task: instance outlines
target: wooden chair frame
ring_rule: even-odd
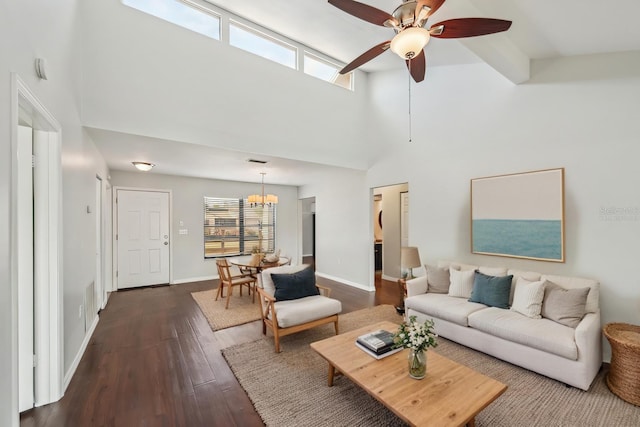
[[[271,330],[274,336],[275,346],[275,352],[280,353],[280,337],[288,335],[312,328],[321,325],[329,323],[334,323],[335,333],[339,335],[338,314],[333,315],[297,325],[284,328],[278,325],[277,314],[275,306],[276,299],[267,293],[260,287],[256,287],[261,304],[262,330],[263,334],[267,335],[267,327]],[[315,284],[322,296],[329,297],[331,289],[320,285]]]
[[[224,297],[223,293],[224,287],[228,287],[227,292],[225,309],[228,309],[230,300],[234,286],[240,286],[240,296],[242,296],[242,287],[246,285],[248,288],[249,295],[252,295],[252,302],[255,303],[255,299],[257,279],[255,275],[249,274],[231,275],[230,267],[226,259],[217,259],[216,263],[219,275],[219,284],[215,299],[217,301],[219,297]]]

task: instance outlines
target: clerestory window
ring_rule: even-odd
[[[199,33],[216,40],[220,40],[220,16],[207,9],[187,0],[122,0],[123,4],[195,32]]]
[[[233,19],[233,15],[226,11],[222,10],[217,11],[214,6],[204,5],[202,1],[194,0],[122,0],[123,4],[216,40],[227,42],[231,45],[293,69],[301,71],[306,74],[353,91],[353,73],[341,75],[337,72],[342,68],[321,55],[308,52],[303,45],[266,30],[262,31],[255,25],[243,19],[243,23]],[[221,35],[221,31],[229,35],[223,39]],[[300,55],[304,55],[303,60],[297,61]]]

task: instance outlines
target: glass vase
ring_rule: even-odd
[[[408,360],[409,374],[410,377],[416,379],[423,379],[426,374],[426,370],[427,358],[425,350],[417,350],[411,348],[409,352]]]

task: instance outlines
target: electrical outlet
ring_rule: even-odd
[[[78,313],[79,319],[82,319],[83,309],[83,305],[81,305],[80,304]]]

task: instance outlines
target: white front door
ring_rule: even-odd
[[[118,289],[129,288],[161,284],[168,284],[170,279],[169,272],[169,193],[165,192],[126,190],[118,190],[116,198],[117,210],[117,250],[118,256],[117,279]]]

